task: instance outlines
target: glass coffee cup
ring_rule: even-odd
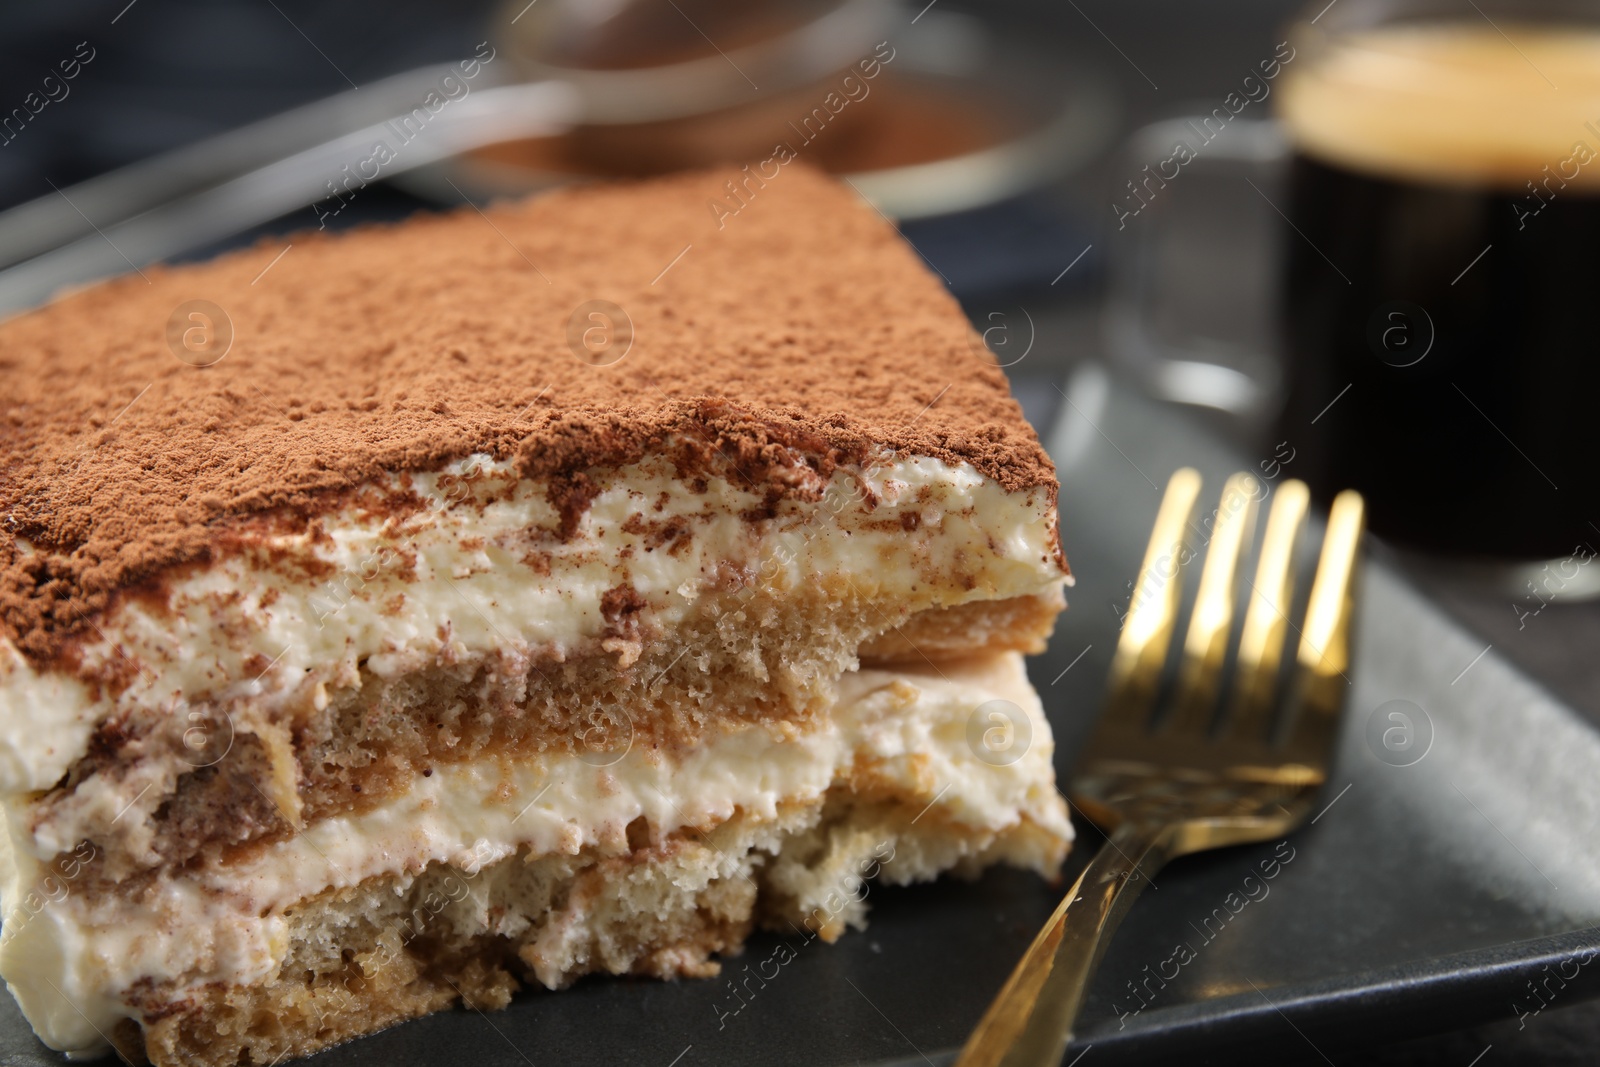
[[[1273,180],[1256,188],[1283,219],[1275,299],[1280,353],[1269,376],[1257,373],[1271,439],[1293,449],[1294,471],[1324,497],[1351,486],[1366,495],[1373,531],[1399,545],[1459,556],[1522,560],[1564,556],[1600,542],[1600,145],[1600,4],[1478,0],[1474,4],[1356,0],[1320,1],[1286,36],[1293,49],[1273,89],[1279,150],[1272,154]],[[1148,344],[1135,362],[1148,382],[1171,377],[1178,354],[1150,352]],[[1240,161],[1241,135],[1232,146],[1197,145],[1196,154]]]

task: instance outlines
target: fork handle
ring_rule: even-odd
[[[963,1047],[954,1067],[1059,1067],[1090,978],[1099,963],[1109,938],[1141,890],[1171,856],[1178,828],[1175,824],[1126,820],[1115,829],[1051,915]]]

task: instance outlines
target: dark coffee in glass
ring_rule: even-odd
[[[1295,148],[1289,185],[1285,314],[1288,396],[1276,436],[1296,448],[1294,471],[1325,498],[1348,485],[1366,494],[1373,531],[1395,542],[1449,553],[1530,559],[1569,555],[1577,545],[1600,543],[1600,27],[1486,19],[1470,21],[1391,21],[1311,34],[1281,92],[1280,112]]]

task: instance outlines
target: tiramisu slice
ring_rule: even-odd
[[[863,919],[862,881],[906,882],[1003,861],[1053,874],[1072,834],[1052,777],[1050,734],[1019,657],[1040,648],[1063,601],[1053,470],[956,304],[875,212],[822,176],[788,165],[764,179],[747,170],[556,194],[524,204],[258,247],[202,266],[145,270],[0,324],[0,516],[0,804],[0,974],[45,1042],[75,1052],[111,1043],[161,1064],[271,1064],[456,1002],[503,1007],[520,979],[556,988],[590,972],[703,976],[760,921],[803,923],[830,939]]]

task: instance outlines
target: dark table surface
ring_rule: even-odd
[[[392,0],[384,5],[303,0],[53,0],[51,4],[9,5],[0,15],[0,114],[11,113],[59,61],[88,46],[94,53],[65,98],[53,102],[0,148],[0,210],[138,159],[394,72],[467,55],[486,35],[486,0]],[[1060,398],[1055,388],[1080,360],[1107,358],[1101,334],[1105,264],[1119,240],[1110,205],[1127,163],[1114,146],[1077,172],[1029,195],[988,210],[908,225],[907,234],[943,272],[975,321],[996,311],[1026,307],[1035,333],[1027,358],[1009,369],[1018,395],[1036,425],[1047,425]],[[965,10],[1026,33],[1037,45],[1099,77],[1120,104],[1119,129],[1212,106],[1283,36],[1278,30],[1301,6],[1284,0],[1233,0],[1203,4],[1173,0],[993,0]],[[1557,600],[1533,618],[1519,618],[1507,597],[1489,594],[1448,570],[1413,575],[1441,604],[1498,650],[1600,726],[1600,604]],[[1523,1025],[1509,1013],[1472,1029],[1338,1057],[1341,1065],[1410,1063],[1467,1067],[1512,1063],[1591,1064],[1600,1045],[1600,1004],[1554,1009]],[[401,217],[433,206],[382,185],[368,189],[338,225]],[[1270,330],[1264,311],[1243,292],[1219,314],[1233,330]],[[1203,249],[1208,271],[1238,267],[1236,247]],[[307,213],[279,220],[240,238],[304,228],[314,220]],[[1066,284],[1051,286],[1051,277],[1087,248]],[[938,0],[947,11],[963,5]]]

